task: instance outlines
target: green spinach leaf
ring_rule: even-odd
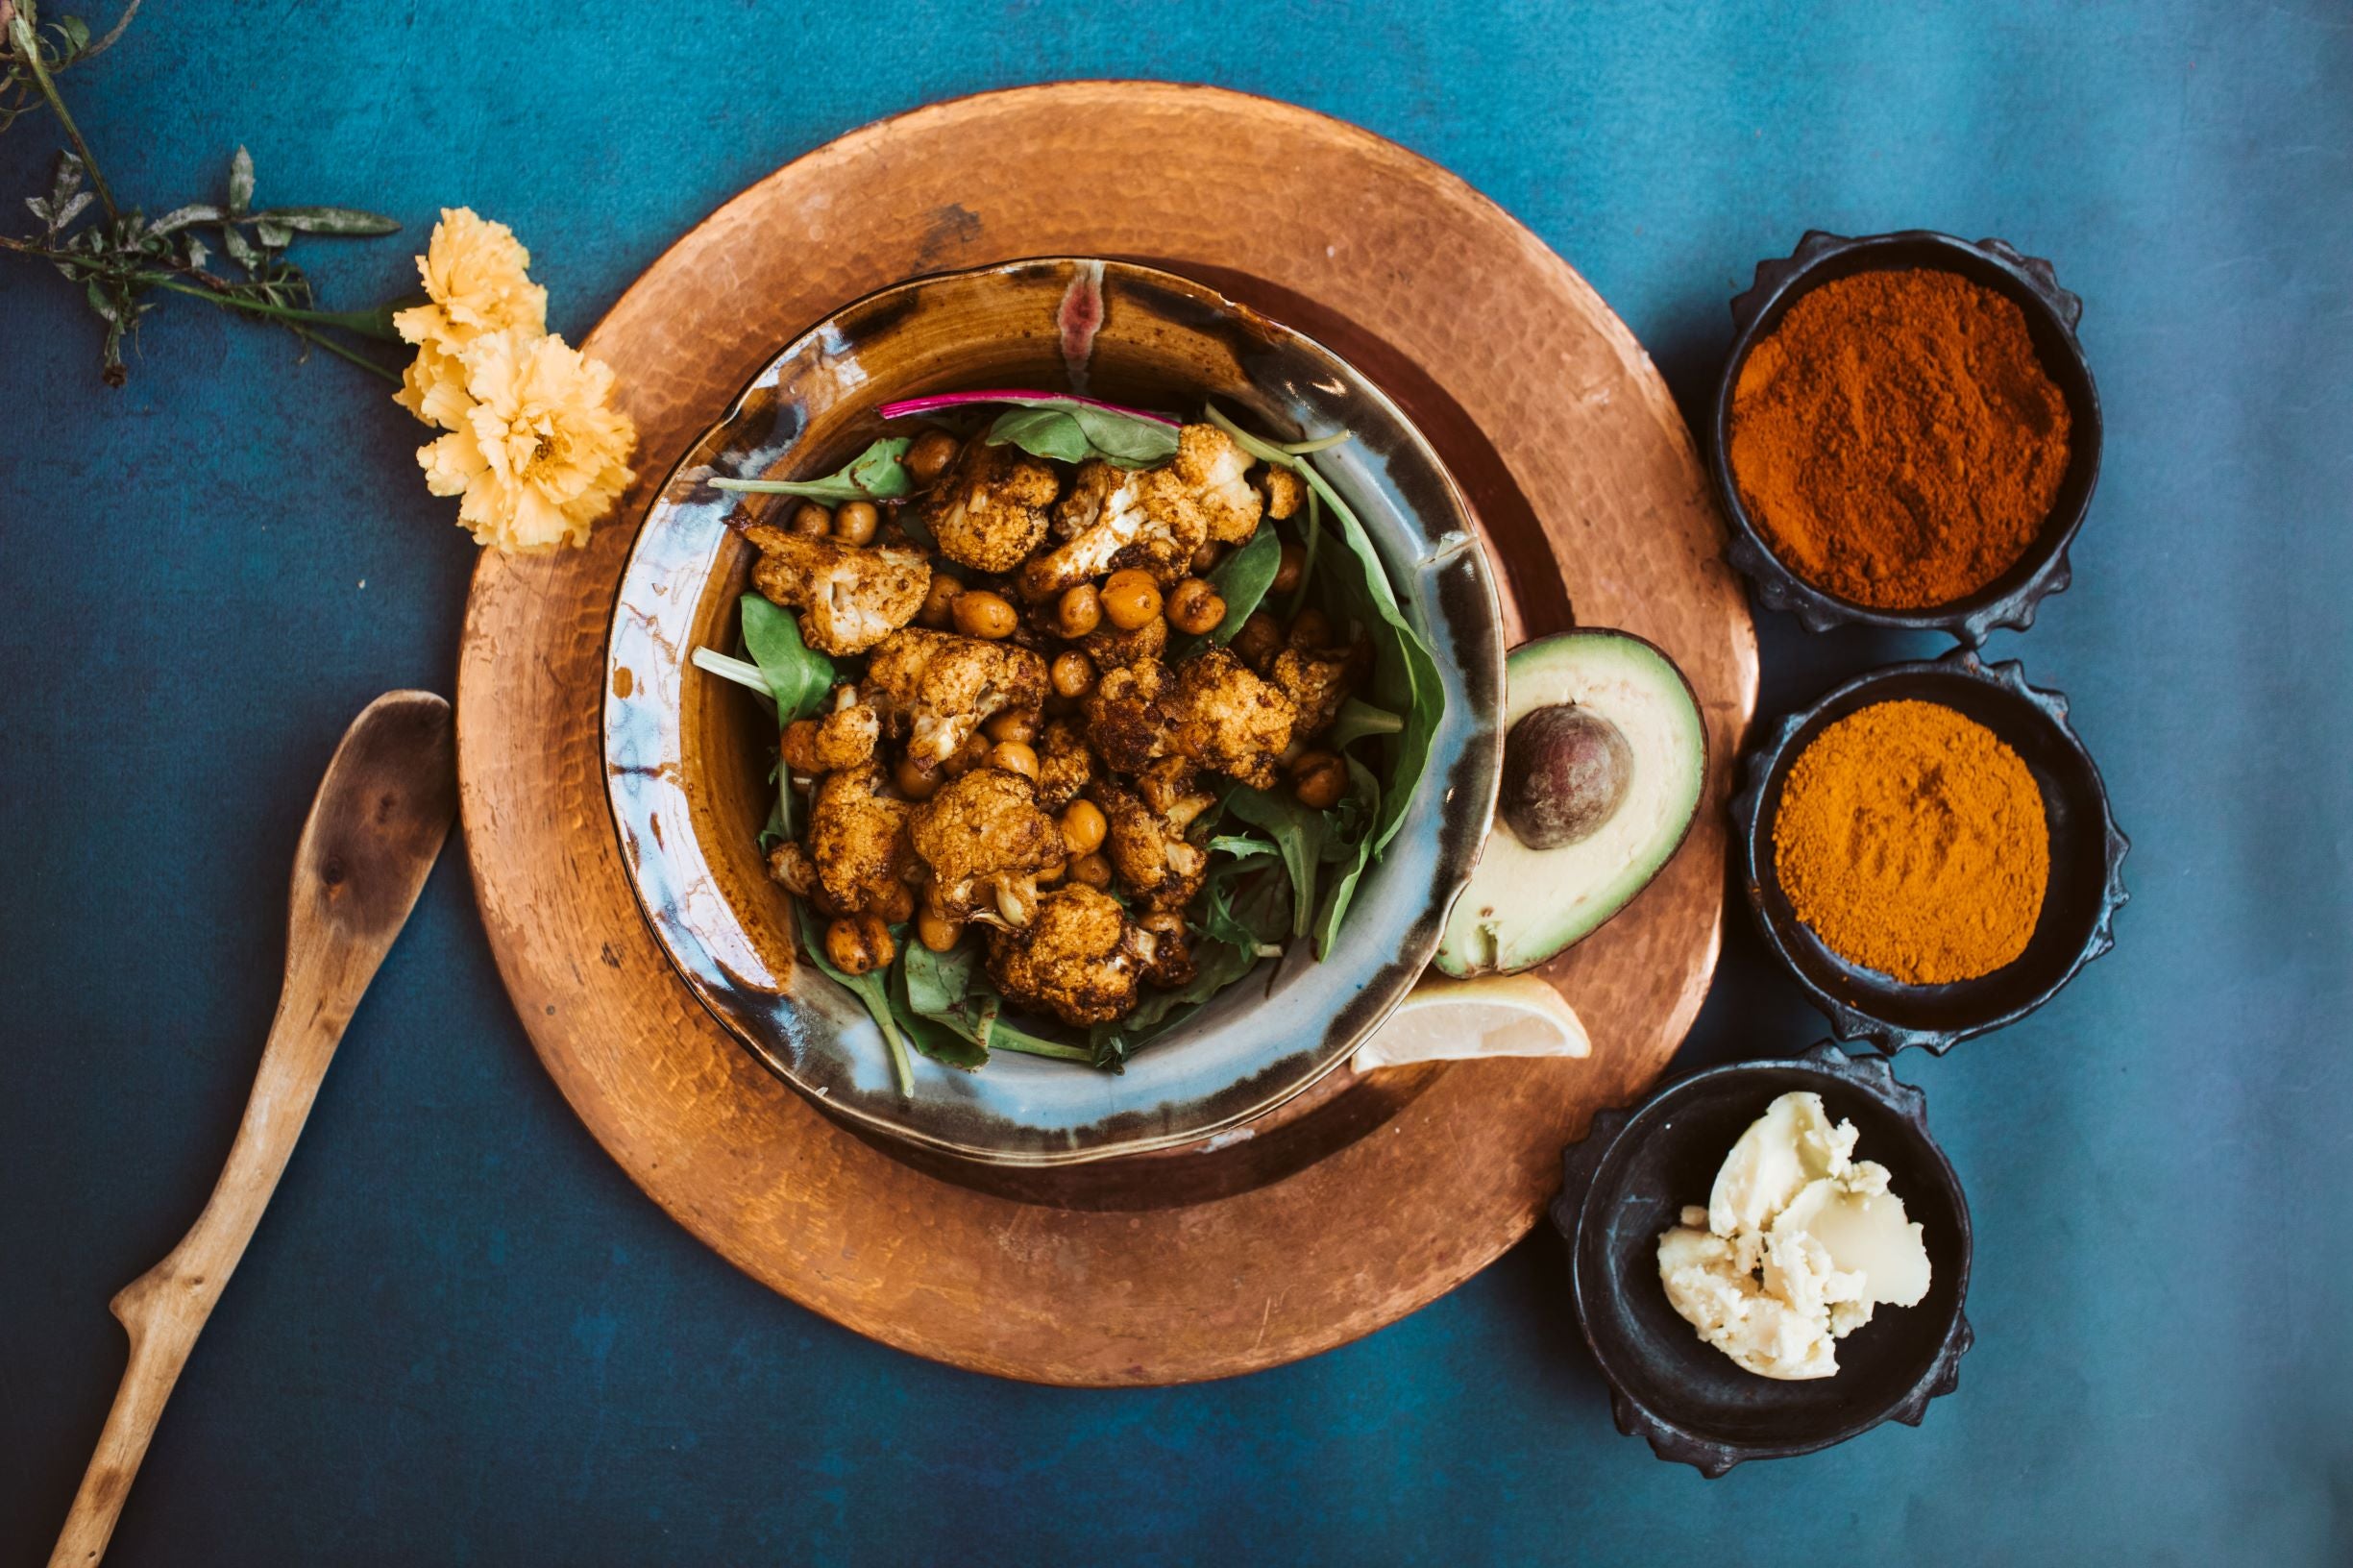
[[[792,898],[806,955],[823,973],[857,995],[874,1020],[885,1041],[901,1098],[912,1098],[914,1086],[907,1043],[891,999],[887,971],[851,976],[835,968],[824,955],[822,923],[804,900]]]
[[[1292,937],[1303,937],[1308,933],[1315,900],[1318,867],[1322,859],[1328,828],[1323,814],[1302,805],[1288,796],[1243,786],[1230,793],[1226,804],[1237,816],[1267,831],[1281,854],[1292,887]]]
[[[902,1001],[914,1012],[962,1037],[980,1049],[984,1060],[990,1048],[1077,1061],[1091,1061],[1090,1049],[1033,1034],[1002,1019],[1002,998],[977,971],[977,953],[962,943],[942,955],[917,943],[908,945],[901,960],[903,982]]]
[[[983,438],[991,445],[1015,444],[1035,456],[1076,464],[1097,454],[1080,421],[1066,410],[1028,407],[1010,408],[993,422]]]
[[[1336,860],[1344,868],[1331,880],[1316,914],[1313,930],[1318,960],[1329,954],[1373,851],[1372,826],[1379,814],[1381,789],[1372,772],[1353,756],[1346,760],[1351,779],[1350,795],[1327,816],[1336,820],[1334,841],[1338,842],[1343,831],[1354,834],[1354,842]]]
[[[910,494],[915,486],[901,460],[912,442],[912,437],[888,437],[876,440],[852,460],[832,475],[810,480],[784,480],[714,477],[707,481],[715,488],[735,493],[776,494],[828,502],[896,499]]]
[[[1404,728],[1404,721],[1398,714],[1375,706],[1352,696],[1343,701],[1323,743],[1332,750],[1342,750],[1357,741],[1371,736],[1394,734]]]
[[[1260,607],[1280,570],[1282,544],[1272,521],[1262,521],[1250,539],[1225,556],[1208,575],[1207,579],[1227,606],[1219,624],[1207,634],[1182,639],[1169,656],[1172,662],[1205,646],[1223,646],[1233,638],[1249,615]]]
[[[805,647],[796,617],[756,593],[743,595],[740,605],[744,644],[760,670],[777,707],[780,726],[815,713],[830,692],[837,676],[829,658]]]

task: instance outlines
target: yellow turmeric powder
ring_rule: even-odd
[[[1941,704],[1909,699],[1877,703],[1838,719],[1810,742],[1787,774],[1774,829],[1777,873],[1800,919],[1843,958],[1908,984],[1935,984],[1980,977],[2015,960],[2025,948],[2040,916],[2050,870],[2047,827],[2040,790],[2019,755],[1985,726]]]

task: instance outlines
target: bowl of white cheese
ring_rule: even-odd
[[[1665,1087],[1633,1111],[1603,1114],[1565,1158],[1564,1188],[1552,1215],[1571,1245],[1573,1297],[1587,1345],[1611,1387],[1619,1430],[1647,1438],[1657,1455],[1718,1477],[1743,1461],[1817,1452],[1893,1419],[1918,1426],[1932,1399],[1958,1386],[1958,1360],[1973,1339],[1963,1311],[1972,1255],[1969,1211],[1956,1174],[1928,1131],[1923,1091],[1897,1080],[1884,1059],[1855,1060],[1827,1042],[1794,1060],[1750,1062],[1704,1070]]]

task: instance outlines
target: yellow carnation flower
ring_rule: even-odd
[[[634,477],[625,464],[637,437],[631,420],[607,405],[614,380],[611,369],[567,346],[561,338],[510,330],[478,335],[457,353],[472,405],[456,427],[417,453],[433,494],[463,497],[458,518],[479,543],[512,552],[534,552],[582,541]]]
[[[455,431],[465,416],[464,372],[458,353],[485,333],[518,331],[535,338],[545,331],[546,290],[528,280],[529,254],[505,225],[482,219],[469,208],[445,209],[417,266],[430,303],[396,312],[392,322],[404,340],[420,348],[394,398],[420,420]]]

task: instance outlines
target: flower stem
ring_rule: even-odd
[[[141,274],[139,282],[250,313],[340,329],[385,341],[397,340],[386,329],[386,306],[378,306],[363,310],[330,312],[286,306],[190,285],[177,281],[165,274]]]
[[[79,158],[108,213],[110,220],[118,220],[120,215],[106,181],[87,145],[58,92],[41,58],[38,42],[21,12],[11,16],[9,24],[10,38],[73,144]]]

